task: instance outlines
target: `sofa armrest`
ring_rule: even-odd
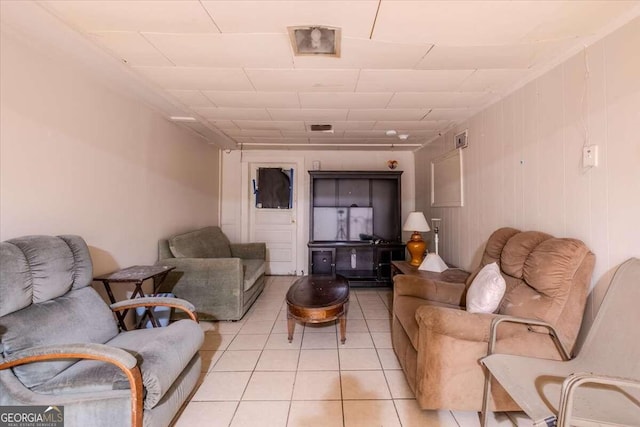
[[[436,333],[462,340],[480,342],[489,343],[492,324],[493,320],[501,316],[497,314],[477,313],[471,313],[461,310],[428,305],[425,305],[418,308],[415,315],[420,329],[424,328]],[[505,324],[500,330],[497,338],[498,340],[510,337],[519,334],[529,332],[526,325]]]
[[[465,289],[465,283],[449,282],[438,280],[427,279],[409,275],[396,275],[394,278],[394,291],[395,295],[400,296],[406,295],[421,298],[425,300],[432,301],[455,306],[462,306],[464,301]]]
[[[161,297],[143,297],[145,298],[140,298],[124,300],[110,305],[111,311],[120,311],[142,307],[154,307],[159,306],[175,308],[182,310],[194,321],[199,322],[196,314],[194,305],[184,299]]]
[[[231,243],[230,246],[231,252],[233,257],[237,257],[243,259],[259,259],[266,260],[266,243]]]
[[[142,427],[143,405],[143,396],[142,375],[136,359],[133,355],[122,349],[101,344],[89,343],[81,344],[71,344],[35,347],[14,353],[0,362],[0,370],[8,369],[25,364],[60,359],[90,359],[110,363],[121,369],[129,381],[131,393],[131,426]]]

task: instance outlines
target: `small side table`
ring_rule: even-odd
[[[160,285],[164,280],[170,271],[176,267],[158,266],[133,266],[94,278],[95,281],[101,281],[104,285],[108,296],[111,303],[117,303],[111,288],[111,283],[135,283],[135,288],[131,296],[131,300],[137,297],[144,297],[145,295],[142,289],[143,282],[149,279],[153,279],[153,293],[156,293]],[[116,312],[117,319],[122,330],[127,330],[124,322],[128,309],[121,312]],[[154,327],[158,326],[151,310],[147,308],[145,313],[150,319]]]
[[[401,274],[409,275],[429,280],[436,280],[444,282],[460,283],[464,283],[467,279],[470,273],[457,268],[450,268],[440,273],[420,270],[416,267],[412,266],[406,261],[392,261],[392,269],[393,271],[392,275]]]

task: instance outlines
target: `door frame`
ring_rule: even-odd
[[[296,210],[296,245],[297,251],[292,255],[296,258],[294,263],[295,267],[296,275],[301,275],[306,269],[306,237],[306,204],[305,177],[307,173],[303,157],[279,157],[276,159],[273,155],[255,154],[249,152],[245,152],[241,160],[241,237],[242,241],[247,242],[249,238],[250,216],[250,205],[253,199],[253,190],[251,180],[251,171],[250,167],[255,164],[262,166],[267,166],[279,167],[285,164],[295,164],[294,179],[294,186],[293,205]]]

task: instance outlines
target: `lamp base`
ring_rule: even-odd
[[[423,259],[426,248],[426,242],[422,238],[419,232],[414,231],[411,237],[411,240],[407,242],[407,249],[411,255],[411,259],[409,264],[415,267],[419,267]]]
[[[435,253],[429,253],[422,263],[420,265],[417,269],[427,271],[436,272],[440,273],[448,269],[448,267],[445,262],[441,259],[439,255]]]

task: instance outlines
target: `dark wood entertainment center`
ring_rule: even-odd
[[[310,274],[340,274],[348,280],[350,286],[390,286],[392,282],[392,261],[405,259],[405,246],[401,240],[401,171],[310,171],[310,189],[309,270]]]

